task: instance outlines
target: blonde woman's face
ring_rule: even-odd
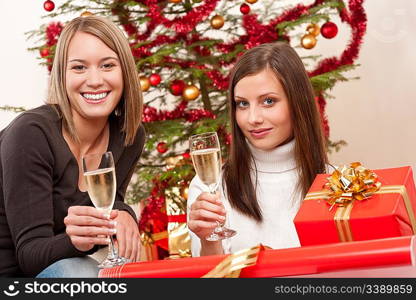
[[[284,143],[290,140],[293,135],[293,129],[288,100],[282,85],[273,72],[268,68],[256,74],[242,78],[236,85],[234,89],[234,94],[236,105],[236,120],[239,127],[250,143],[256,148],[266,151],[271,150]]]
[[[108,47],[98,38],[90,34],[83,32],[77,32],[70,42],[68,49],[68,56],[66,74],[66,91],[69,98],[74,119],[81,118],[89,120],[100,118],[107,118],[115,108],[119,102],[123,92],[123,79],[121,65],[117,54]]]

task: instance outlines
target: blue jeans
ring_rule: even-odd
[[[35,278],[97,278],[99,269],[97,267],[99,263],[91,257],[86,256],[84,257],[76,257],[64,259],[58,261],[52,264],[39,273]]]

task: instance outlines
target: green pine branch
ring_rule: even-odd
[[[331,90],[337,82],[348,81],[348,80],[357,79],[357,77],[352,78],[348,78],[342,74],[353,69],[359,65],[344,65],[335,70],[318,75],[310,78],[313,87],[315,91],[319,93],[320,92],[326,90]]]
[[[341,9],[345,7],[344,1],[337,0],[335,1],[328,1],[324,3],[313,8],[309,9],[309,13],[300,17],[296,20],[292,21],[282,22],[276,25],[276,30],[278,30],[278,35],[281,36],[285,34],[289,31],[292,30],[302,24],[309,23],[318,23],[323,20],[328,22],[330,19],[329,15],[332,13],[326,12],[318,13],[319,11],[328,9],[332,8]]]

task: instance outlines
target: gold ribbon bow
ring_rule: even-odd
[[[374,172],[364,167],[358,162],[352,162],[349,167],[344,166],[340,169],[335,170],[328,179],[328,181],[325,185],[325,188],[329,190],[327,201],[331,206],[331,208],[335,205],[344,206],[350,203],[354,200],[363,200],[368,198],[380,189],[381,185],[378,181],[377,176]]]

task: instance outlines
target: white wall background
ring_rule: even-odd
[[[335,98],[328,101],[327,113],[330,121],[332,140],[344,139],[349,143],[337,153],[331,154],[331,161],[336,164],[360,161],[370,168],[383,168],[410,165],[416,170],[416,5],[416,1],[408,0],[383,1],[375,0],[366,0],[365,5],[368,21],[367,31],[358,62],[362,66],[348,74],[352,77],[359,76],[360,80],[337,84],[332,93]],[[47,82],[47,69],[38,65],[37,54],[26,50],[34,42],[26,41],[24,33],[37,28],[46,21],[40,17],[45,14],[43,7],[43,0],[29,1],[9,1],[1,0],[0,5],[0,39],[1,43],[0,52],[1,66],[0,70],[1,106],[5,104],[30,108],[41,105],[45,99]],[[349,39],[349,31],[347,27],[339,26],[340,31],[337,37],[331,40],[326,40],[320,37],[317,46],[312,50],[299,51],[303,54],[323,54],[327,56],[339,55]],[[0,112],[0,129],[5,127],[16,115],[10,112]],[[64,1],[53,0],[58,5]],[[255,5],[260,5],[263,0],[259,0]]]

